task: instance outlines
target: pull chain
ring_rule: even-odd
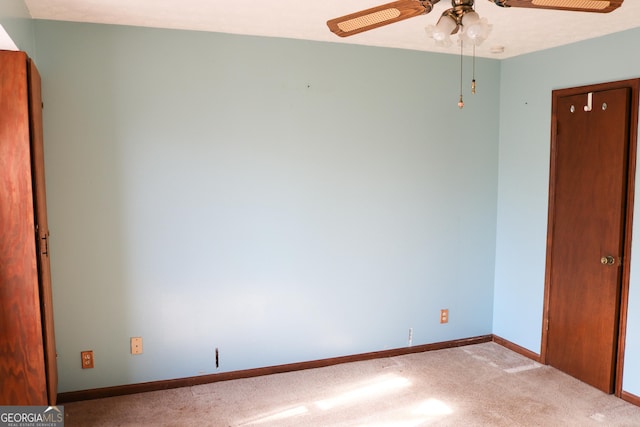
[[[458,106],[461,110],[464,106],[463,95],[463,42],[464,41],[460,40],[460,94],[459,99]]]

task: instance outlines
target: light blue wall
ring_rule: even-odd
[[[61,392],[213,372],[213,347],[221,348],[223,371],[404,346],[409,326],[414,328],[414,345],[492,332],[534,351],[540,352],[548,188],[550,106],[552,89],[640,76],[640,58],[634,54],[640,33],[636,30],[503,61],[480,61],[480,93],[460,112],[455,107],[457,57],[308,42],[104,26],[38,22],[36,37],[22,0],[0,2],[0,22],[20,47],[35,56],[35,39],[42,54],[37,59],[44,83],[50,221],[54,236],[54,286]],[[624,390],[640,396],[640,296],[637,261],[632,264]],[[96,350],[96,369],[79,370],[78,352],[87,349]],[[145,355],[128,356],[128,338],[143,335]],[[451,308],[451,324],[437,325],[437,310]],[[491,272],[496,242],[495,291]]]
[[[501,76],[498,214],[493,332],[534,352],[540,352],[544,285],[548,199],[551,108],[551,90],[556,89],[640,77],[640,56],[635,53],[640,39],[640,28],[613,35],[502,61]],[[640,282],[638,276],[639,262],[637,255],[632,261],[632,269],[623,389],[640,396]],[[640,249],[635,242],[632,252],[637,254]],[[636,216],[635,231],[640,230]],[[636,195],[636,207],[640,198]]]
[[[37,21],[38,64],[43,78],[48,197],[60,392],[267,366],[407,346],[409,328],[414,328],[413,345],[491,334],[495,254],[498,154],[499,61],[480,59],[477,64],[479,94],[467,97],[464,111],[457,108],[459,58],[453,56],[336,44],[152,29]],[[94,349],[96,369],[80,370],[79,352]],[[144,337],[144,355],[129,355],[130,336]],[[450,323],[439,325],[439,309],[450,308]],[[214,347],[220,348],[221,369],[214,369]]]
[[[34,24],[31,18],[28,10],[23,0],[0,0],[0,24],[5,30],[19,49],[27,52],[32,58],[36,57],[35,47]]]

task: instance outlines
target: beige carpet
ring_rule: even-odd
[[[610,395],[605,394],[548,366],[543,366],[493,343],[487,343],[457,348],[339,365],[330,367],[149,393],[65,404],[66,427],[83,426],[363,426],[382,427],[453,426],[640,426],[640,408]]]

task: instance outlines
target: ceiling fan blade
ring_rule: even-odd
[[[520,7],[562,10],[608,13],[621,6],[624,0],[490,0],[501,6],[508,7]]]
[[[327,21],[327,25],[332,32],[341,37],[346,37],[406,19],[428,13],[432,10],[433,4],[440,0],[423,1],[417,0],[400,0],[337,18]]]

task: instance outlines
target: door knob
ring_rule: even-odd
[[[601,264],[606,265],[611,265],[615,264],[615,258],[612,256],[605,256],[601,258]]]

